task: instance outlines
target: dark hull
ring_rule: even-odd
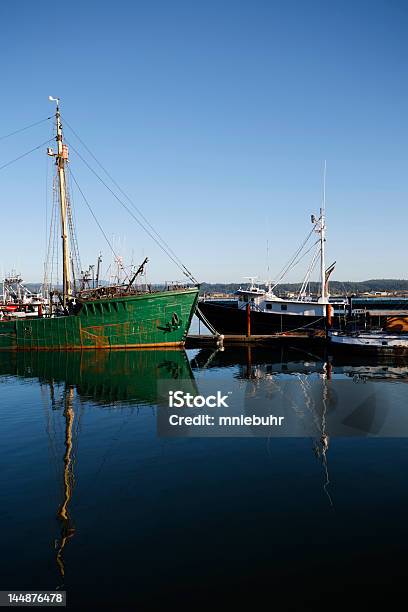
[[[288,332],[303,331],[312,333],[318,330],[323,331],[326,329],[326,322],[320,317],[294,315],[259,312],[253,310],[251,313],[251,322],[250,327],[251,335],[267,335]],[[197,314],[200,318],[200,311],[208,320],[218,333],[226,335],[247,335],[247,312],[229,303],[225,305],[219,302],[200,302]]]

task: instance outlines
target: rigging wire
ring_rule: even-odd
[[[59,252],[60,244],[58,238],[58,201],[56,191],[56,178],[53,176],[53,199],[51,217],[50,219],[49,238],[44,275],[44,283],[43,283],[47,293],[59,286]]]
[[[69,169],[69,173],[71,177],[79,191],[84,201],[101,232],[113,254],[115,259],[118,263],[122,269],[122,270],[125,273],[127,280],[129,277],[120,260],[120,257],[116,253],[113,247],[102,226],[96,216],[89,202],[84,194],[73,173],[70,167]]]
[[[76,137],[103,171],[112,182],[129,202],[153,232],[166,248],[174,257],[179,263],[183,269],[187,272],[189,276],[193,276],[186,267],[167,242],[162,237],[148,220],[142,212],[128,195],[120,186],[117,182],[96,157],[86,144],[80,137],[64,117],[63,120]]]
[[[54,288],[58,288],[60,284],[60,265],[59,267],[61,245],[58,234],[59,218],[59,198],[57,192],[57,179],[55,175],[53,191],[53,197],[55,201],[54,218],[54,225],[55,229],[53,239],[54,239],[53,248],[53,262],[52,260],[54,283]]]
[[[309,250],[305,255],[313,248],[313,246],[319,245],[316,249],[305,275],[302,285],[299,291],[298,300],[300,302],[302,294],[306,291],[308,283],[310,291],[310,278],[313,272],[317,262],[320,251],[320,246],[318,240]]]
[[[44,269],[43,286],[48,293],[49,289],[48,284],[52,285],[52,276],[51,261],[52,263],[51,254],[52,248],[53,242],[52,242],[54,234],[53,232],[53,228],[55,209],[55,199],[53,196],[52,210],[51,210],[49,230],[49,235]]]
[[[14,159],[0,166],[0,170],[1,170],[9,166],[15,162],[23,158],[31,153],[52,142],[53,138],[51,138],[34,148],[26,152]]]
[[[293,267],[293,263],[300,254],[308,242],[310,237],[313,233],[315,228],[313,227],[308,234],[303,242],[300,246],[285,265],[281,269],[279,273],[278,279],[274,285],[273,284],[272,290],[277,286],[282,279],[289,271]]]
[[[52,221],[52,209],[50,198],[50,174],[52,177],[51,170],[51,162],[50,158],[47,154],[45,157],[46,167],[45,192],[45,233],[44,237],[45,239],[44,243],[47,256],[47,258],[43,265],[48,266],[49,242],[48,234],[49,228],[49,213],[51,216],[51,223]],[[45,281],[47,273],[46,267],[45,269],[44,267],[43,285],[45,288]],[[51,128],[50,133],[51,139],[54,135],[53,126],[51,123]],[[52,182],[54,183],[54,179]]]
[[[276,287],[288,272],[291,269],[312,249],[314,245],[300,257],[299,257],[302,251],[306,245],[313,233],[315,229],[314,226],[300,246],[279,273],[278,279],[272,287],[272,291]]]
[[[293,263],[292,269],[311,251],[314,247],[318,245],[320,241],[318,240],[312,244],[303,254],[299,256],[297,260]]]
[[[197,281],[184,265],[179,263],[171,254],[154,236],[134,214],[124,202],[119,197],[90,165],[72,144],[68,143],[69,145],[88,168],[108,190],[121,205],[139,225],[151,238],[182,272],[186,276],[193,282],[197,284]]]
[[[192,274],[183,263],[170,246],[157,231],[133,201],[120,186],[106,169],[99,161],[89,148],[79,136],[66,119],[63,117],[64,122],[88,152],[98,165],[121,193],[140,216],[157,238],[154,238],[148,230],[143,225],[140,220],[132,215],[139,224],[168,256],[172,255],[171,259],[183,272],[187,276],[194,282],[196,283],[197,281]],[[88,167],[123,206],[125,206],[116,195],[101,178],[87,163],[75,148],[71,145],[70,145]]]
[[[29,128],[34,127],[43,123],[46,121],[50,120],[54,116],[51,116],[34,123],[7,134],[0,137],[0,141],[17,134],[29,129]]]
[[[80,279],[81,265],[76,227],[75,217],[75,213],[73,205],[72,190],[70,182],[70,176],[68,172],[68,179],[66,183],[67,216],[70,234],[72,265],[73,263],[74,284],[75,286],[75,281]],[[75,272],[76,274],[76,280],[75,277]]]

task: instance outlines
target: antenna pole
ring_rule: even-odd
[[[100,253],[97,260],[97,264],[96,281],[96,287],[99,287],[100,268],[100,267],[102,260],[102,254]]]

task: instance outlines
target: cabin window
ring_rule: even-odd
[[[266,309],[270,310],[272,309],[272,305],[271,303],[267,303],[266,305]]]
[[[281,311],[285,311],[287,310],[287,306],[286,304],[282,304],[281,307]]]

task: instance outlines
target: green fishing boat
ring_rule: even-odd
[[[183,346],[198,299],[199,285],[183,264],[182,271],[189,278],[190,284],[168,284],[163,288],[137,285],[135,281],[143,272],[148,258],[119,284],[99,285],[99,279],[91,285],[74,276],[74,258],[78,251],[76,237],[73,231],[73,217],[67,185],[66,171],[68,159],[68,148],[63,139],[59,99],[49,98],[57,103],[55,117],[57,150],[48,149],[48,155],[55,158],[58,206],[62,243],[62,290],[48,289],[44,302],[34,309],[23,305],[10,309],[10,304],[0,311],[0,350],[54,350],[95,349],[121,349]]]
[[[0,321],[0,349],[46,350],[53,349],[102,349],[183,346],[197,300],[198,292],[197,288],[183,289],[113,298],[83,300],[76,298],[76,307],[79,312],[50,317],[38,315]]]

